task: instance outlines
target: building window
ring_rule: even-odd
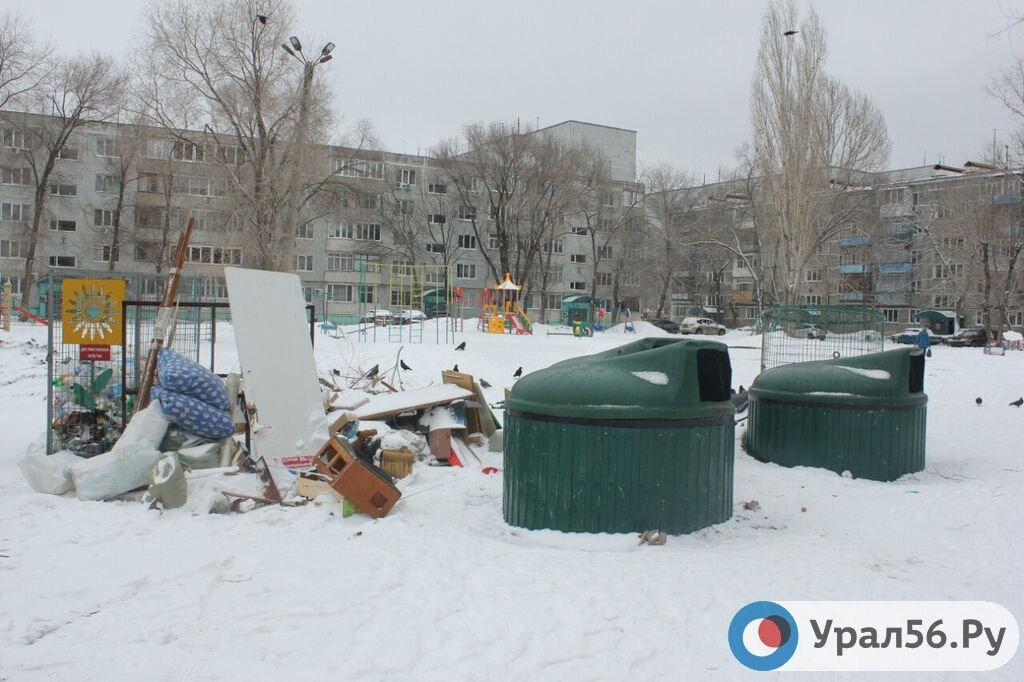
[[[160,243],[156,242],[136,242],[134,252],[134,257],[136,261],[147,262],[155,262],[160,252]]]
[[[964,264],[950,264],[948,265],[934,265],[933,270],[933,278],[938,279],[944,279],[961,276],[964,271]]]
[[[105,174],[107,175],[95,175],[95,190],[98,192],[114,192],[117,185],[117,181],[114,175]]]
[[[30,168],[0,168],[0,184],[11,185],[32,185],[32,174]]]
[[[50,220],[50,231],[72,232],[76,231],[76,220]]]
[[[374,223],[357,223],[354,227],[354,239],[368,241],[381,241],[381,228],[380,224]]]
[[[560,239],[557,239],[547,242],[542,245],[542,250],[546,253],[551,253],[560,254],[564,252],[564,240]]]
[[[9,258],[19,258],[23,257],[27,250],[21,242],[13,240],[0,240],[0,257]]]
[[[569,284],[569,288],[574,291],[585,291],[587,288],[585,281],[571,281]]]
[[[50,184],[49,191],[51,195],[61,197],[73,197],[77,196],[77,185],[54,182]]]
[[[633,287],[639,286],[640,282],[640,278],[638,273],[634,272],[627,272],[622,274],[622,282],[624,286]]]
[[[570,254],[570,263],[581,264],[586,263],[586,258],[585,254]]]
[[[94,256],[94,261],[108,263],[111,261],[112,247],[108,245],[104,245],[95,247]]]
[[[602,260],[609,259],[613,258],[613,247],[610,245],[606,245],[598,247],[598,258]]]
[[[403,187],[409,187],[415,185],[416,171],[412,169],[398,169],[396,176],[396,187],[402,188]]]
[[[94,214],[94,225],[98,227],[109,227],[113,225],[114,215],[115,211],[108,209],[95,209]]]
[[[578,235],[587,235],[587,228],[584,226],[572,226],[570,229],[571,234]]]
[[[624,259],[636,260],[641,258],[641,249],[639,244],[626,244],[622,246]]]
[[[355,271],[355,261],[352,255],[339,252],[327,252],[327,271]]]
[[[821,271],[816,269],[815,269],[805,271],[805,282],[822,282],[822,276]]]
[[[945,308],[953,308],[953,300],[952,296],[948,295],[935,295],[933,298],[933,305],[936,309]]]
[[[348,177],[380,180],[384,178],[384,166],[382,162],[377,162],[347,159],[334,159],[334,172],[344,177]]]
[[[295,271],[304,272],[311,272],[313,269],[313,255],[295,255]]]
[[[359,291],[359,302],[365,304],[372,304],[374,301],[374,290],[372,285],[359,285],[358,289]]]
[[[360,207],[363,209],[373,210],[380,209],[382,202],[382,196],[379,194],[373,193],[375,194],[363,194],[360,198]]]
[[[443,214],[431,214],[427,216],[427,223],[430,225],[442,225],[446,224],[446,216]]]
[[[448,193],[447,186],[446,184],[432,183],[428,185],[428,193],[434,194],[443,195]]]
[[[470,178],[470,186],[469,191],[473,193],[479,193],[485,190],[485,186],[482,178],[476,177]]]
[[[296,239],[310,240],[314,239],[314,227],[312,223],[305,223],[307,224],[300,225],[296,227]]]
[[[55,256],[49,256],[48,262],[50,267],[57,268],[76,268],[77,260],[76,256],[57,255]]]
[[[116,139],[112,138],[101,137],[96,139],[96,155],[102,157],[119,157],[120,155]]]
[[[415,204],[413,200],[409,199],[399,199],[395,204],[395,212],[400,215],[413,215],[415,208]]]
[[[326,291],[328,300],[336,302],[350,303],[353,302],[353,285],[349,284],[328,284]]]
[[[489,233],[488,238],[488,248],[493,250],[500,249],[500,240],[498,235],[494,233]]]
[[[458,248],[463,249],[476,249],[477,243],[475,235],[468,235],[460,234],[458,237]]]
[[[458,213],[458,219],[466,221],[473,220],[476,216],[476,207],[469,205],[460,205]]]
[[[425,248],[428,253],[443,254],[447,251],[444,244],[438,243],[428,243]]]
[[[352,228],[350,224],[336,223],[328,223],[327,238],[352,238]]]
[[[597,272],[596,275],[596,282],[598,286],[612,286],[612,273],[604,272]]]
[[[3,141],[3,146],[16,149],[27,149],[24,133],[22,130],[11,128],[4,128],[2,133]]]
[[[915,250],[916,251],[911,251],[911,264],[916,264],[920,263],[920,256],[921,256],[920,252]]]
[[[476,279],[476,264],[468,264],[458,263],[456,266],[456,279]]]
[[[162,186],[161,177],[158,173],[142,172],[138,174],[137,186],[138,192],[151,193],[157,193],[162,191]]]
[[[56,158],[63,160],[78,160],[79,156],[78,149],[75,147],[66,145],[58,151]]]
[[[911,293],[919,293],[921,290],[921,283],[919,280],[915,280],[910,283],[910,289]]]
[[[1019,310],[1014,312],[1009,313],[1008,315],[1009,325],[1017,327],[1024,326],[1024,310]]]
[[[610,191],[601,191],[600,196],[600,201],[602,206],[613,207],[615,206],[615,193]]]
[[[28,204],[10,203],[4,202],[0,204],[0,219],[7,221],[29,221],[31,213],[31,206]]]
[[[205,162],[206,145],[180,141],[175,141],[173,145],[171,157],[175,160],[192,163],[200,163]]]
[[[899,323],[899,314],[900,310],[895,308],[883,308],[882,311],[884,318],[885,322],[890,323]]]
[[[821,305],[822,301],[822,296],[814,294],[805,294],[801,296],[801,301],[802,305]]]
[[[616,221],[614,219],[607,217],[601,217],[598,221],[597,229],[601,232],[609,232],[613,230],[615,226]]]
[[[242,265],[241,248],[228,248],[204,246],[190,246],[188,254],[188,262],[208,264]]]

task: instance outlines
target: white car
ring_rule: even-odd
[[[705,334],[712,335],[724,335],[727,331],[725,327],[708,318],[685,317],[680,323],[679,334],[690,334],[701,335]]]
[[[365,324],[373,324],[381,326],[388,325],[394,316],[390,310],[382,309],[367,311],[360,319],[360,323]]]
[[[395,315],[395,319],[398,324],[407,324],[415,322],[424,322],[427,318],[426,314],[420,310],[409,309],[400,311]]]

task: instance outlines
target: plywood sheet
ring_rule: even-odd
[[[473,397],[473,392],[452,384],[443,384],[419,389],[409,390],[391,394],[383,394],[374,396],[365,404],[356,409],[356,414],[361,420],[374,419],[395,415],[403,412],[427,408],[436,405],[448,403]]]

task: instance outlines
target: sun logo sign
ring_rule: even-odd
[[[121,305],[124,298],[125,286],[124,280],[103,280],[67,279],[62,282],[62,328],[63,342],[71,344],[94,344],[117,345],[121,343],[121,322],[122,314]]]
[[[766,601],[760,601],[748,604],[739,610],[730,623],[728,634],[729,644],[732,652],[739,662],[751,669],[759,671],[769,671],[774,670],[785,664],[794,654],[798,640],[798,632],[795,620],[789,612],[777,603]]]

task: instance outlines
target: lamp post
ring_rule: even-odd
[[[328,42],[314,59],[307,58],[302,49],[302,45],[297,36],[291,36],[288,43],[282,43],[281,47],[285,52],[303,65],[303,72],[300,91],[299,111],[292,151],[293,163],[289,201],[289,220],[292,238],[296,237],[299,220],[299,212],[300,158],[306,141],[311,90],[315,67],[332,59],[331,53],[335,47],[334,42]]]

